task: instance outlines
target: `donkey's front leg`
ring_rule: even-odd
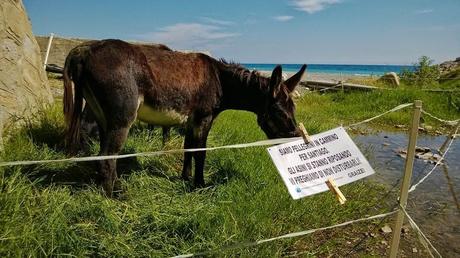
[[[213,120],[212,116],[208,116],[203,119],[194,129],[193,131],[195,146],[197,148],[205,148],[207,139]],[[197,151],[199,152],[194,152],[195,168],[194,180],[195,186],[204,186],[205,182],[204,181],[204,168],[206,153],[206,151]]]
[[[190,178],[192,165],[192,155],[194,155],[190,152],[184,152],[184,157],[182,175],[182,179],[187,180],[187,182]],[[189,125],[186,129],[186,133],[184,143],[184,149],[194,148],[193,147],[193,128]]]

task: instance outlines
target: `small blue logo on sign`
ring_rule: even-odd
[[[301,192],[301,188],[299,187],[297,187],[296,190],[299,194]]]

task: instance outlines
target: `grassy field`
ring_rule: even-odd
[[[341,187],[349,202],[341,207],[329,192],[295,201],[291,199],[265,149],[257,148],[208,152],[205,173],[207,187],[198,190],[178,178],[182,163],[182,154],[167,155],[148,158],[119,160],[119,172],[124,191],[119,198],[107,199],[91,180],[96,170],[92,163],[66,163],[18,167],[0,168],[0,257],[49,256],[162,257],[211,249],[307,229],[330,225],[387,211],[393,207],[395,197],[386,195],[388,188],[366,180]],[[311,134],[345,124],[353,123],[378,114],[400,104],[422,99],[426,110],[446,119],[459,118],[459,111],[452,103],[452,95],[444,93],[429,93],[411,89],[390,91],[318,94],[310,92],[297,100],[297,120],[304,123]],[[210,256],[274,257],[294,255],[309,256],[327,256],[331,254],[361,256],[381,256],[388,250],[385,242],[391,236],[378,233],[380,220],[371,223],[354,225],[341,229],[324,231],[310,236],[278,241],[255,247],[216,252]],[[9,130],[9,136],[0,155],[2,161],[63,158],[63,117],[59,103],[36,115],[34,121],[29,121],[22,127]],[[254,114],[238,111],[226,111],[215,122],[208,140],[208,146],[242,143],[265,139],[264,135],[257,125]],[[151,131],[141,124],[136,124],[132,129],[127,143],[123,149],[125,153],[181,148],[183,139],[177,131],[173,132],[171,140],[163,148],[160,129]],[[409,124],[410,107],[402,111],[385,116],[368,125],[372,128],[393,128],[395,124]],[[408,250],[417,245],[417,239],[405,236],[402,247]],[[447,130],[428,118],[423,122],[436,130]],[[96,155],[98,146],[94,144],[91,151]],[[376,237],[366,237],[365,233],[375,233]]]

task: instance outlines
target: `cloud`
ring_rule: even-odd
[[[306,13],[312,14],[320,11],[331,5],[340,3],[343,0],[292,0],[292,5],[297,9],[301,11],[308,12]]]
[[[423,9],[419,10],[417,10],[416,9],[415,14],[426,14],[431,13],[434,11],[431,9]]]
[[[281,22],[285,22],[290,20],[294,18],[293,16],[283,15],[285,16],[276,16],[272,18],[274,19]]]
[[[149,33],[139,36],[144,40],[152,41],[169,45],[179,49],[203,49],[217,46],[219,42],[223,42],[226,40],[239,36],[240,34],[226,31],[221,26],[198,23],[178,23],[176,24],[164,27],[152,33]]]
[[[216,19],[204,16],[200,18],[203,22],[217,25],[224,26],[228,26],[236,24],[232,21]]]

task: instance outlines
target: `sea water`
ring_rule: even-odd
[[[307,67],[309,73],[319,73],[340,74],[355,75],[370,76],[374,75],[379,76],[389,72],[394,72],[399,74],[402,70],[408,70],[412,71],[417,67],[410,65],[367,65],[345,64],[308,64],[308,69]],[[272,71],[277,64],[251,63],[246,63],[242,65],[249,69],[253,69],[261,71]],[[295,72],[299,70],[302,64],[281,64],[284,72]]]

